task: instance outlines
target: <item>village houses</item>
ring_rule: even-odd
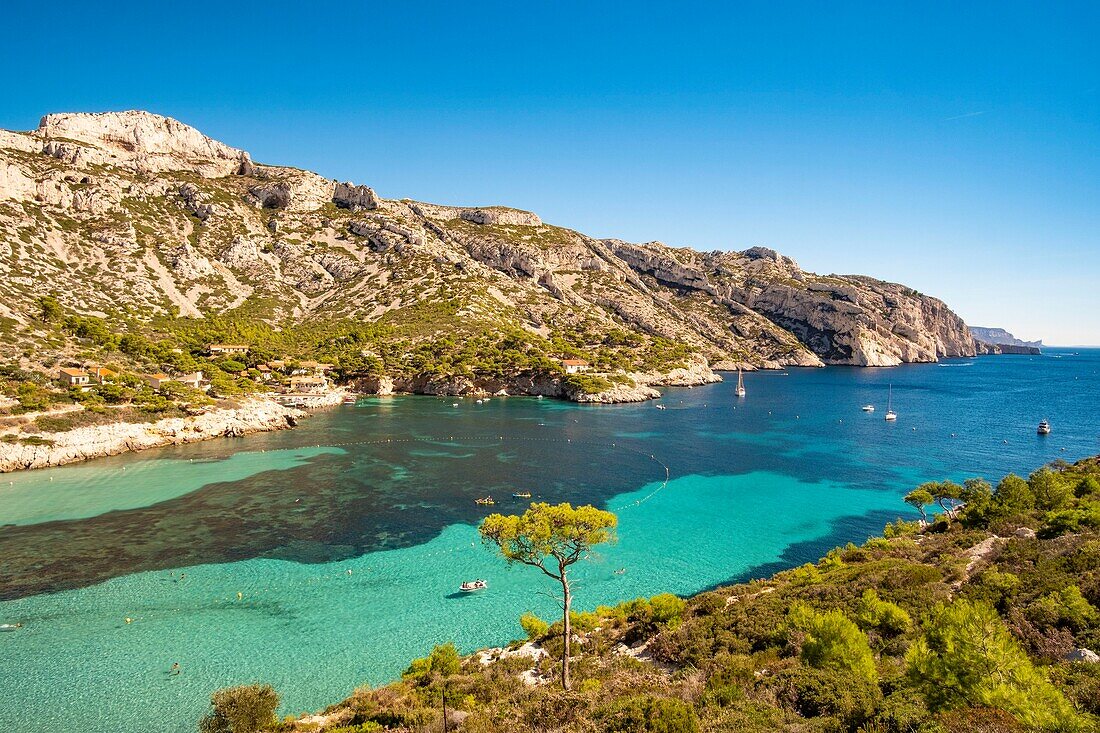
[[[250,348],[248,345],[236,344],[209,344],[207,349],[211,355],[236,354],[247,354]]]

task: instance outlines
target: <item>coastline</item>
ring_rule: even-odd
[[[522,372],[506,378],[484,377],[452,377],[437,379],[428,377],[398,378],[383,375],[353,378],[347,386],[360,394],[373,396],[410,395],[467,397],[508,396],[547,397],[583,404],[620,404],[641,402],[662,397],[655,386],[698,386],[724,381],[704,360],[663,372],[632,372],[624,375],[631,383],[615,383],[603,391],[589,392],[569,384],[566,378],[539,372]],[[606,379],[608,375],[598,374],[584,374],[588,376]]]
[[[178,418],[170,418],[144,423],[115,423],[85,427],[59,433],[46,433],[43,437],[51,441],[51,445],[0,444],[0,473],[59,466],[107,456],[159,447],[197,442],[222,437],[233,437],[294,427],[307,413],[297,408],[285,407],[265,398],[249,398],[231,407],[215,409],[200,415]],[[342,399],[344,393],[334,393],[334,399]]]
[[[583,404],[620,404],[641,402],[662,397],[654,386],[696,386],[720,382],[722,378],[703,361],[666,372],[637,372],[626,375],[632,383],[618,383],[603,391],[591,393],[572,387],[559,377],[536,373],[516,375],[509,379],[474,378],[460,377],[437,381],[428,379],[395,380],[389,377],[373,377],[356,379],[332,392],[296,396],[293,406],[265,397],[246,398],[233,406],[214,409],[200,415],[138,423],[119,422],[85,427],[57,433],[41,433],[44,444],[0,443],[0,474],[58,466],[147,449],[292,428],[311,410],[342,404],[349,387],[359,394],[383,396],[402,394],[412,395],[469,397],[488,396],[542,396]]]

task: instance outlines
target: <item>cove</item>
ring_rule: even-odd
[[[283,713],[313,709],[338,701],[360,683],[384,683],[436,643],[453,639],[464,651],[517,638],[520,612],[554,613],[539,574],[507,568],[476,540],[476,525],[489,511],[520,512],[526,503],[510,499],[512,491],[532,491],[536,500],[604,505],[620,515],[620,543],[602,551],[579,575],[578,602],[582,608],[665,591],[687,594],[813,560],[835,545],[861,541],[907,510],[900,497],[920,481],[1024,473],[1055,459],[1073,460],[1095,452],[1100,398],[1100,352],[1084,350],[960,361],[967,367],[916,365],[880,370],[837,368],[746,374],[747,398],[737,399],[730,384],[666,391],[662,405],[583,406],[527,399],[464,400],[423,398],[378,398],[316,414],[295,430],[165,448],[37,473],[8,475],[16,491],[0,483],[0,623],[24,622],[20,632],[0,634],[0,679],[13,681],[17,694],[0,696],[0,728],[79,729],[95,733],[193,730],[212,689],[249,680],[271,682],[284,697]],[[882,404],[892,383],[896,425],[859,411],[866,402]],[[455,598],[458,582],[476,576],[490,580],[486,593]],[[499,500],[494,508],[476,506],[473,499],[490,493]],[[1040,418],[1051,419],[1053,435],[1034,434]],[[184,668],[179,678],[164,674],[174,660]]]

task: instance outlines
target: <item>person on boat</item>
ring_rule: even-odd
[[[181,670],[180,666],[178,662],[173,662],[170,669],[170,675],[176,676],[180,674]]]

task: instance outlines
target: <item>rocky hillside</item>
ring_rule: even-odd
[[[348,339],[347,324],[384,326],[387,340],[405,339],[405,354],[387,355],[368,337],[357,353],[375,376],[402,370],[411,345],[426,341],[446,344],[506,332],[511,340],[499,350],[607,360],[604,371],[639,371],[708,364],[716,368],[840,364],[885,366],[976,353],[970,330],[944,303],[900,285],[859,276],[815,275],[768,248],[705,253],[663,245],[598,239],[544,222],[534,213],[499,207],[456,207],[382,198],[367,186],[336,182],[302,169],[255,164],[248,153],[212,140],[180,122],[141,111],[117,113],[46,115],[35,132],[0,132],[0,265],[8,275],[0,280],[0,360],[72,355],[72,336],[42,324],[38,299],[48,292],[71,314],[99,316],[118,329],[162,333],[201,319],[216,319],[228,337],[242,333],[243,324],[262,324]]]

